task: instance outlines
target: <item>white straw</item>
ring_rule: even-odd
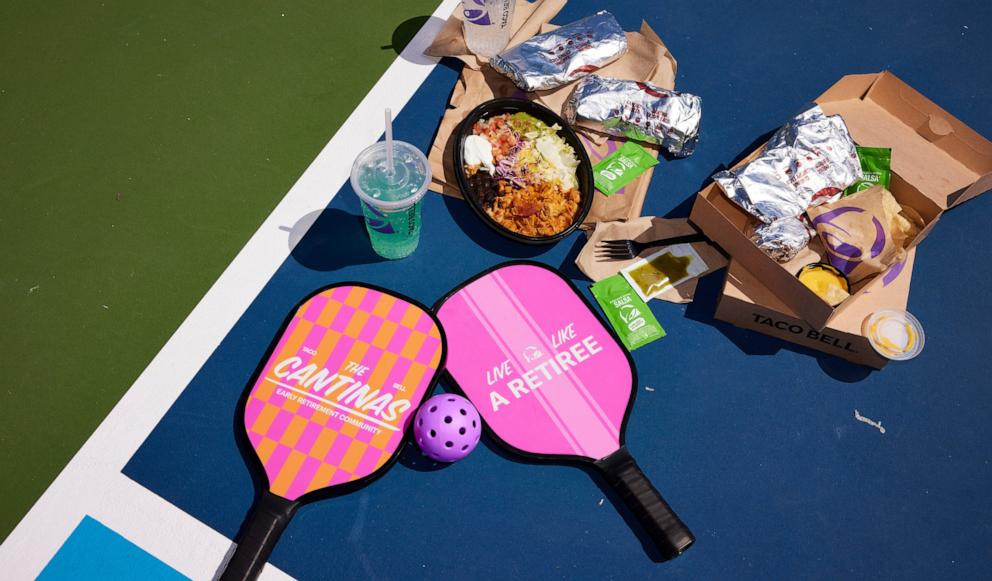
[[[387,173],[391,175],[394,171],[393,158],[393,143],[392,128],[391,109],[386,107],[385,112],[385,136],[386,144],[387,166]]]

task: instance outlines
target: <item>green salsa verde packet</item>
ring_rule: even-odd
[[[603,310],[612,326],[628,350],[632,351],[651,342],[664,337],[666,333],[646,304],[638,295],[622,275],[618,274],[604,279],[591,286],[592,293]]]
[[[864,147],[856,146],[864,178],[855,182],[844,191],[844,197],[880,184],[888,190],[891,179],[891,149],[879,147]]]
[[[651,155],[645,148],[632,141],[626,141],[614,152],[593,166],[593,170],[595,187],[607,196],[612,195],[650,168],[658,164],[658,160]]]

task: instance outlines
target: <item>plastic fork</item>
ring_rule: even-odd
[[[709,240],[701,234],[691,234],[666,238],[645,242],[641,242],[634,240],[602,240],[597,247],[597,257],[606,258],[610,260],[616,260],[633,259],[646,249],[656,247],[681,243],[704,242]]]

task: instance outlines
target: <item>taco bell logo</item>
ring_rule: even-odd
[[[523,350],[523,357],[526,362],[530,362],[535,361],[542,357],[543,353],[536,347],[532,346],[529,346]]]
[[[812,220],[813,226],[817,228],[829,253],[830,263],[846,275],[850,274],[862,261],[863,253],[862,249],[846,242],[837,233],[850,236],[849,232],[832,221],[837,218],[850,212],[863,213],[863,209],[855,207],[841,207],[834,210],[821,214]],[[872,215],[871,220],[876,232],[875,239],[869,251],[869,257],[874,258],[880,255],[884,249],[886,244],[885,230],[877,217]]]
[[[464,5],[465,7],[463,11],[464,16],[467,21],[477,25],[489,25],[492,23],[486,6],[486,0],[465,0]]]
[[[621,318],[627,325],[629,331],[635,331],[646,325],[646,322],[639,310],[629,303],[619,307],[619,314]]]
[[[369,206],[362,204],[374,217],[370,216],[366,216],[367,225],[373,230],[385,234],[394,234],[396,232],[384,213],[376,208]]]

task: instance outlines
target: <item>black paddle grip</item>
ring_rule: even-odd
[[[625,446],[595,463],[605,476],[610,485],[619,495],[625,504],[632,512],[647,534],[665,559],[671,559],[681,554],[693,544],[695,539],[688,527],[682,522],[643,473]]]
[[[297,501],[291,501],[273,494],[266,490],[257,497],[238,538],[237,548],[219,579],[221,581],[252,581],[257,579],[277,542],[299,505]]]

